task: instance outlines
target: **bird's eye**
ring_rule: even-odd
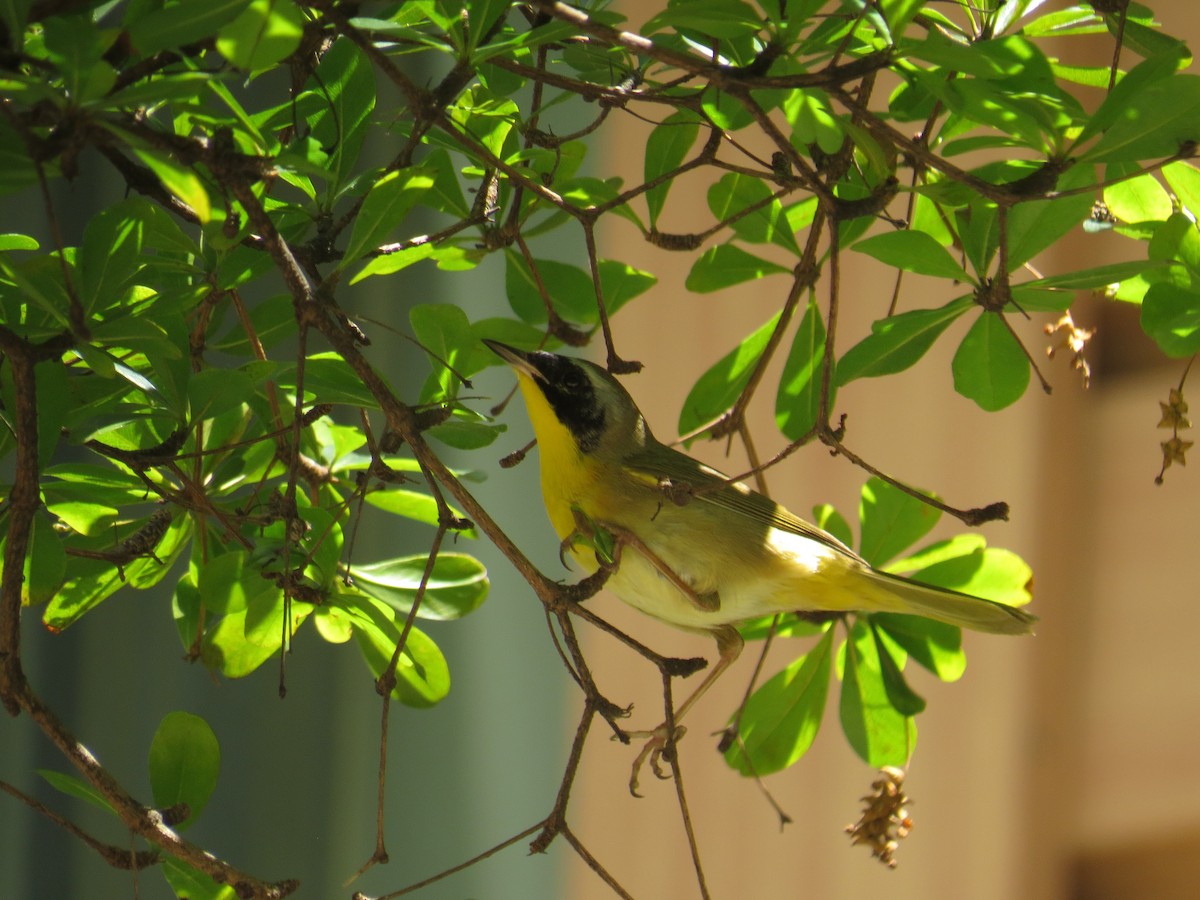
[[[570,368],[565,371],[562,378],[562,383],[563,387],[570,391],[576,391],[580,389],[584,386],[586,380],[584,375],[578,368]]]

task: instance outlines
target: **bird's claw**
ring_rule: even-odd
[[[629,784],[630,793],[636,797],[642,797],[638,790],[641,770],[648,760],[653,774],[661,780],[669,780],[672,776],[671,772],[663,769],[661,762],[665,759],[669,764],[674,761],[677,744],[686,733],[686,726],[676,725],[673,735],[668,736],[666,722],[650,732],[630,732],[629,737],[647,737],[647,741],[633,762]]]

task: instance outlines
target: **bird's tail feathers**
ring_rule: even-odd
[[[981,632],[1018,635],[1031,634],[1038,618],[1019,608],[965,594],[948,589],[923,584],[872,569],[869,574],[878,588],[899,602],[898,607],[886,610],[923,616],[951,625]]]

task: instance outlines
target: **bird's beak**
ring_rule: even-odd
[[[530,359],[528,353],[491,339],[483,339],[482,342],[508,364],[518,372],[540,381],[544,381],[546,379]]]

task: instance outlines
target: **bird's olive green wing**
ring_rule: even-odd
[[[668,479],[675,488],[689,492],[692,496],[688,502],[708,503],[741,515],[760,525],[775,528],[818,541],[858,561],[862,561],[861,557],[835,537],[796,516],[779,504],[739,483],[730,483],[724,474],[658,442],[625,459],[624,464],[630,471],[658,482]]]

